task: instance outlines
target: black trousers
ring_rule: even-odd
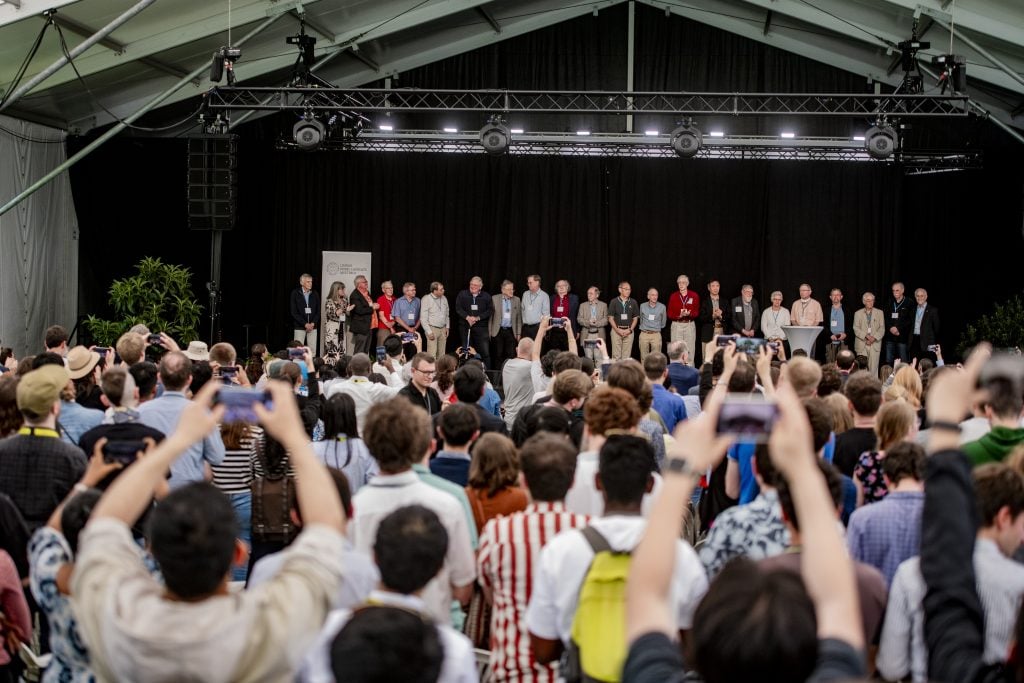
[[[564,328],[550,328],[545,336],[542,352],[543,354],[550,350],[564,351],[568,351],[568,342],[567,333]]]
[[[474,348],[487,369],[491,369],[489,335],[487,321],[479,322],[469,329],[470,346]],[[467,337],[467,330],[464,325],[460,325],[460,329],[459,346],[463,346]]]
[[[500,328],[498,334],[490,339],[491,362],[495,370],[499,370],[505,361],[516,356],[516,349],[517,343],[511,328]]]
[[[521,338],[526,338],[535,339],[539,328],[539,324],[527,324],[523,323],[521,329]]]

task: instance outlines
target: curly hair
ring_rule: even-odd
[[[584,420],[591,434],[598,435],[604,435],[613,430],[629,430],[635,428],[643,416],[635,398],[627,390],[608,386],[603,386],[593,391],[584,406]]]

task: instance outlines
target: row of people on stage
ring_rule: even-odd
[[[940,329],[938,311],[928,303],[928,291],[918,287],[911,302],[901,281],[892,284],[892,295],[883,310],[875,307],[876,297],[871,291],[862,293],[862,306],[851,315],[843,303],[843,291],[833,287],[826,308],[813,298],[811,285],[801,283],[798,297],[786,308],[782,291],[770,292],[770,305],[762,309],[751,284],[742,285],[740,295],[726,300],[716,279],[708,283],[706,296],[690,288],[689,276],[679,275],[676,288],[662,304],[659,289],[649,287],[642,304],[634,297],[629,281],[619,282],[617,296],[605,302],[598,286],[588,287],[584,301],[572,291],[568,280],[558,280],[551,295],[543,289],[540,275],[529,275],[523,296],[516,295],[514,282],[504,280],[497,295],[485,292],[483,279],[477,276],[455,297],[454,310],[459,346],[474,347],[488,368],[498,369],[505,360],[515,357],[518,339],[535,337],[542,318],[551,318],[551,328],[544,342],[548,348],[568,350],[568,334],[572,334],[586,355],[598,338],[604,340],[613,359],[629,358],[638,343],[641,360],[664,349],[663,331],[668,328],[670,341],[684,341],[692,353],[691,365],[699,354],[706,359],[713,355],[716,336],[733,335],[779,342],[779,356],[786,358],[787,326],[824,327],[816,342],[829,362],[852,342],[856,354],[867,358],[869,370],[877,375],[879,364],[934,356]],[[352,295],[347,294],[344,282],[332,282],[325,304],[324,357],[336,357],[342,353],[370,352],[392,334],[402,335],[409,344],[418,335],[425,351],[438,358],[445,353],[453,315],[442,282],[431,282],[430,291],[420,299],[415,283],[405,282],[399,297],[391,280],[384,281],[376,299],[370,292],[366,276],[356,276]],[[291,315],[295,325],[295,338],[316,350],[320,315],[319,296],[312,289],[312,276],[304,274],[291,298]]]

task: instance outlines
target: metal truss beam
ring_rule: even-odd
[[[5,0],[0,6],[0,26],[13,23],[25,19],[40,16],[46,11],[78,2],[80,0],[17,0],[13,2],[9,0]]]
[[[173,28],[155,27],[152,35],[124,43],[120,53],[107,51],[93,52],[76,59],[75,63],[80,73],[84,76],[120,66],[226,31],[227,23],[226,4],[216,3],[207,3],[200,8],[177,17]],[[232,9],[232,25],[237,28],[317,3],[322,0],[264,0]],[[76,76],[70,69],[50,78],[46,84],[46,89],[76,80]],[[208,55],[204,60],[210,62]]]
[[[931,172],[981,167],[981,153],[949,150],[904,153],[901,158],[882,162],[872,159],[861,144],[838,138],[809,138],[781,141],[777,138],[757,136],[735,136],[715,139],[706,139],[696,158],[700,160],[730,159],[753,160],[824,161],[892,163],[898,161],[903,164],[907,172]],[[531,133],[513,136],[508,153],[517,156],[633,157],[648,158],[678,158],[671,146],[667,136],[647,136],[635,134],[596,134],[584,137],[553,133]],[[363,133],[357,137],[329,141],[320,149],[380,152],[401,152],[485,154],[476,133],[446,134],[435,131],[411,131],[400,133]],[[278,145],[284,149],[298,149],[293,143],[283,141]]]
[[[882,113],[910,117],[935,116],[967,116],[969,107],[967,96],[843,94],[601,92],[465,90],[298,88],[254,88],[226,87],[212,89],[206,96],[207,107],[213,111],[236,110],[265,110],[391,112],[454,111],[492,113],[514,112],[618,115],[635,113],[703,115],[716,114],[736,115],[871,116]]]
[[[973,0],[969,3],[956,3],[955,8],[955,21],[956,25],[984,35],[994,37],[1013,45],[1024,45],[1024,30],[1020,22],[1020,4],[1016,2],[1007,2],[1003,0]],[[951,18],[950,9],[946,0],[884,0],[889,4],[917,14],[928,16],[948,22]]]

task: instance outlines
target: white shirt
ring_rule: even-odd
[[[786,339],[786,335],[782,327],[790,325],[791,318],[788,310],[783,305],[777,312],[770,308],[766,309],[762,312],[761,323],[762,333],[766,339],[778,338],[781,339]]]
[[[960,422],[961,432],[959,441],[960,445],[979,439],[991,430],[991,425],[987,417],[973,417]]]
[[[353,499],[354,517],[349,527],[356,549],[370,554],[376,538],[377,528],[382,519],[398,508],[414,504],[422,505],[435,512],[448,533],[449,543],[445,563],[438,574],[421,593],[430,614],[440,624],[451,624],[452,585],[461,587],[472,583],[475,578],[475,557],[472,547],[466,517],[458,500],[453,496],[422,482],[416,472],[410,470],[402,473],[390,475],[380,474],[360,489]]]
[[[915,682],[928,681],[928,655],[924,632],[924,617],[923,604],[926,588],[920,569],[920,557],[915,557],[902,562],[893,578],[876,664],[886,679],[896,680],[910,673]],[[976,542],[973,557],[977,588],[985,619],[985,640],[983,663],[990,664],[1005,661],[1013,637],[1016,620],[1024,591],[1024,566],[1003,555],[994,542],[979,538]]]
[[[330,656],[330,650],[336,636],[351,618],[351,610],[340,609],[330,612],[313,648],[309,651],[296,678],[302,683],[335,683]],[[438,624],[437,627],[444,653],[444,657],[438,683],[478,683],[479,677],[472,643],[465,635],[447,626]],[[369,602],[376,605],[393,606],[425,614],[427,605],[418,597],[374,590],[369,597]]]
[[[558,639],[567,645],[570,641],[572,623],[576,608],[578,593],[593,558],[593,551],[579,530],[568,530],[553,538],[541,551],[534,579],[534,586],[527,612],[526,622],[529,632],[539,637],[552,640]],[[694,550],[685,542],[677,539],[674,569],[671,584],[669,604],[674,606],[673,613],[677,630],[691,628],[694,612],[709,587],[706,574]],[[619,551],[633,550],[641,539],[646,528],[646,520],[641,517],[615,515],[592,520],[591,524],[608,542],[612,549]]]
[[[388,385],[399,390],[405,387],[411,378],[411,368],[409,363],[402,364],[398,363],[397,359],[392,359],[395,372],[388,372],[386,368],[381,364],[375,362],[372,367],[372,371],[380,374],[387,379]]]
[[[596,489],[595,476],[598,471],[598,453],[594,451],[583,451],[577,457],[577,463],[573,483],[565,497],[565,508],[570,512],[588,515],[592,517],[601,517],[604,513],[604,500],[602,494]],[[663,483],[660,473],[653,473],[654,484],[650,493],[644,495],[641,506],[642,516],[646,518],[649,514],[657,497],[660,493]]]
[[[344,393],[349,395],[354,399],[357,422],[360,432],[363,431],[366,413],[373,404],[385,401],[395,397],[401,387],[397,388],[372,382],[365,377],[358,376],[339,382],[331,382],[327,388],[325,396],[329,398],[338,393]]]

